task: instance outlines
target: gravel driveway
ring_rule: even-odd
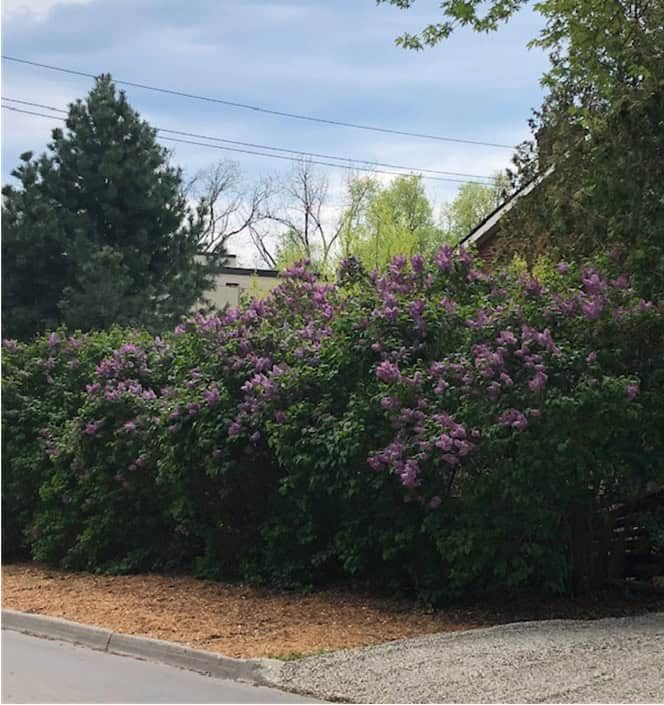
[[[325,699],[341,699],[353,702],[574,702],[664,702],[664,612],[645,616],[591,621],[567,620],[523,623],[395,641],[379,646],[352,649],[290,662],[281,669],[279,681],[286,688],[309,692]]]

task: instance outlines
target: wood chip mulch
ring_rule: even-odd
[[[143,575],[113,576],[64,572],[33,563],[3,565],[2,570],[2,606],[26,612],[50,615],[110,629],[122,633],[167,640],[235,657],[265,657],[290,658],[332,650],[377,644],[396,639],[532,619],[569,618],[584,619],[635,614],[664,610],[664,597],[629,599],[615,592],[591,596],[580,600],[554,599],[544,600],[537,596],[509,600],[504,598],[434,611],[408,601],[384,598],[346,589],[331,589],[308,594],[279,591],[234,584],[199,580],[187,576]]]
[[[118,632],[172,641],[234,657],[292,657],[329,650],[376,644],[391,640],[437,632],[472,628],[478,624],[431,613],[410,603],[358,595],[344,591],[327,591],[305,595],[195,579],[190,577],[152,575],[105,576],[85,573],[68,573],[32,564],[10,564],[2,567],[2,606],[11,609],[54,616],[110,629]]]

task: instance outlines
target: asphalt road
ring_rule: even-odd
[[[60,642],[33,637],[7,630],[2,630],[2,703],[285,703],[318,702],[281,691],[213,678],[172,667],[97,651]]]

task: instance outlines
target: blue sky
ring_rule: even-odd
[[[526,120],[543,95],[538,81],[548,62],[540,50],[527,50],[526,43],[538,33],[542,19],[527,9],[496,34],[476,35],[463,29],[439,47],[416,53],[396,48],[393,38],[403,31],[415,31],[437,17],[437,2],[419,0],[408,13],[370,0],[140,0],[3,0],[3,54],[95,73],[109,72],[118,78],[259,105],[269,108],[391,128],[513,145],[528,135]],[[128,88],[129,101],[154,125],[247,141],[426,168],[488,174],[509,163],[509,150],[441,142],[320,125]],[[91,80],[5,62],[2,66],[2,95],[61,107],[90,90]],[[2,175],[5,182],[22,150],[44,150],[53,121],[2,111]],[[191,174],[225,156],[222,151],[172,143],[175,161]],[[227,154],[239,163],[247,180],[287,172],[288,163],[260,157]],[[454,195],[457,184],[428,181],[427,190],[437,206]],[[330,170],[331,184],[342,188],[343,172]]]

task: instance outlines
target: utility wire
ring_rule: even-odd
[[[237,148],[214,144],[171,137],[161,137],[162,140],[211,148],[238,153],[269,157],[294,162],[300,161],[295,157]],[[395,176],[404,176],[403,172],[390,171],[365,167],[357,167],[336,163],[314,160],[306,160],[312,164],[334,167],[352,171],[356,170]],[[41,117],[59,120],[64,122],[66,118],[56,115],[37,112],[2,104],[2,108],[11,111]],[[446,177],[439,177],[427,175],[421,175],[426,179],[444,182],[465,183],[482,183],[476,181]]]
[[[250,148],[267,150],[325,159],[331,159],[346,162],[354,162],[369,165],[373,167],[385,167],[389,169],[402,169],[408,171],[424,172],[437,175],[468,177],[474,179],[494,181],[496,177],[468,173],[406,166],[370,160],[326,154],[253,143],[184,131],[165,128],[155,127],[158,132],[165,133],[198,139],[202,139]],[[12,103],[45,109],[68,115],[69,111],[57,107],[35,102],[11,98],[3,96],[2,100]]]
[[[496,143],[428,134],[341,121],[314,116],[276,110],[230,100],[190,93],[174,89],[170,89],[121,79],[113,79],[115,83],[160,93],[239,108],[276,116],[349,128],[439,141],[514,150],[514,146],[500,143]],[[6,55],[2,55],[2,59],[7,61],[93,79],[98,78],[95,74]]]

